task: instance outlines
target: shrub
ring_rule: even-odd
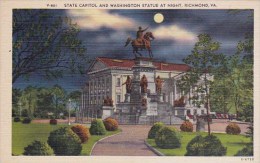
[[[100,119],[96,119],[92,121],[91,124],[90,131],[91,135],[104,135],[106,134],[106,130],[102,120]]]
[[[200,135],[194,138],[188,143],[186,148],[187,152],[185,155],[186,156],[222,156],[226,154],[226,152],[227,148],[226,148],[222,145],[220,141],[216,136],[212,135],[204,137],[203,137]]]
[[[188,121],[184,121],[181,125],[180,127],[181,131],[188,132],[192,132],[193,130],[193,124],[192,123]]]
[[[50,119],[50,124],[53,125],[57,125],[57,120],[55,119]]]
[[[87,141],[90,137],[89,129],[86,127],[82,125],[74,125],[76,126],[72,126],[72,128],[71,128],[73,132],[77,134],[81,140],[81,144],[82,143],[88,142]]]
[[[53,150],[51,148],[47,143],[38,141],[34,141],[33,143],[24,148],[24,153],[22,154],[27,155],[37,156],[44,155],[53,155]]]
[[[55,154],[58,155],[79,155],[82,149],[81,142],[81,141],[77,135],[69,128],[65,127],[61,127],[63,128],[60,128],[51,132],[48,138],[48,143],[53,149]]]
[[[116,120],[112,118],[106,118],[103,122],[107,131],[114,131],[118,129],[118,124],[117,120]]]
[[[158,147],[166,149],[175,148],[179,148],[181,145],[181,140],[180,142],[181,137],[180,134],[175,128],[171,127],[162,127],[157,133],[155,137],[155,142]]]
[[[238,151],[235,155],[236,156],[253,156],[253,145],[247,145],[247,146],[243,148],[243,149]]]
[[[23,124],[27,124],[31,123],[31,118],[27,117],[25,117],[22,122]]]
[[[151,128],[148,134],[148,138],[150,139],[154,139],[156,135],[156,133],[165,125],[161,122],[156,122]]]
[[[239,126],[235,123],[230,123],[226,128],[226,133],[229,134],[237,135],[240,134],[241,130]]]
[[[21,121],[20,117],[15,117],[14,120],[14,122],[20,122]]]

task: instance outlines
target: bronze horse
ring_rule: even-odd
[[[134,40],[129,37],[126,42],[125,47],[131,42],[133,48],[133,52],[135,55],[136,58],[138,56],[135,54],[139,54],[141,56],[143,55],[137,50],[140,50],[147,49],[149,53],[150,58],[154,57],[153,56],[151,48],[151,41],[155,39],[155,38],[152,33],[153,32],[146,32],[143,37],[143,40],[138,38]]]

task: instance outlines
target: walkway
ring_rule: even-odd
[[[119,134],[105,139],[97,143],[94,148],[91,155],[114,156],[157,156],[144,144],[144,140],[147,138],[147,133],[148,133],[151,126],[133,125],[120,125],[121,130],[122,128],[122,133]]]

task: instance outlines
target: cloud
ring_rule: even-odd
[[[125,17],[115,13],[109,13],[108,10],[98,10],[92,9],[94,10],[68,10],[67,13],[82,29],[97,30],[98,30],[103,27],[110,28],[115,30],[126,29],[133,29],[137,26],[134,20],[130,18]]]
[[[103,35],[99,35],[95,37],[97,38],[92,38],[97,42],[102,42],[100,43],[107,42],[111,42],[115,43],[119,41],[123,41],[123,42],[127,40],[128,37],[130,37],[130,33],[129,33],[125,31],[117,30],[119,31],[115,31],[111,32],[105,36]]]
[[[154,29],[153,32],[157,40],[158,39],[167,40],[171,40],[179,42],[194,42],[197,38],[196,39],[196,34],[192,33],[192,32],[180,27],[181,26],[175,25],[170,25],[168,26],[161,26],[157,28]]]

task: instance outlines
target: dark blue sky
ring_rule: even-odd
[[[181,63],[183,58],[190,54],[198,35],[202,33],[207,33],[211,35],[213,39],[221,43],[220,53],[221,52],[227,55],[235,54],[237,41],[243,40],[245,33],[248,32],[253,31],[253,24],[252,19],[247,18],[251,15],[251,11],[244,11],[235,14],[227,10],[56,10],[52,10],[54,16],[67,16],[73,19],[72,21],[77,23],[81,30],[79,37],[87,48],[87,52],[86,52],[90,59],[100,56],[119,58],[133,58],[132,50],[132,46],[124,47],[124,44],[128,36],[135,38],[136,32],[139,26],[145,27],[149,27],[149,31],[153,32],[156,39],[152,42],[152,48],[155,59],[163,60],[168,62]],[[34,74],[29,80],[19,79],[14,85],[14,87],[25,88],[28,84],[39,86],[51,86],[55,84],[61,85],[69,91],[81,88],[84,83],[87,79],[87,77],[71,76],[70,74],[66,74],[64,78],[58,80],[50,81],[45,80],[38,74]],[[164,21],[158,25],[153,18],[156,13],[160,13],[164,15]]]

